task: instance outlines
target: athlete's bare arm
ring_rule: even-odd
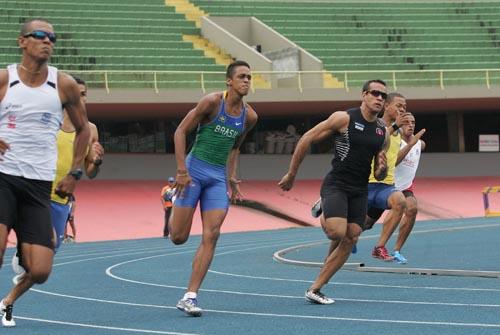
[[[87,176],[91,179],[95,178],[99,172],[100,165],[102,161],[104,154],[104,149],[98,141],[99,139],[98,135],[98,131],[96,125],[90,122],[89,121],[89,125],[91,136],[90,134],[89,149],[87,155],[85,158],[85,171]]]
[[[177,128],[174,134],[174,139],[175,155],[177,166],[177,173],[176,177],[177,185],[177,194],[183,191],[186,185],[191,184],[191,178],[188,173],[185,162],[186,154],[186,136],[193,131],[197,126],[200,123],[208,122],[216,111],[217,106],[218,106],[223,93],[214,93],[205,96],[198,102],[197,106],[186,115]]]
[[[247,111],[245,128],[244,132],[240,135],[236,141],[234,146],[229,154],[228,161],[228,175],[229,183],[231,187],[231,201],[242,200],[242,195],[238,185],[242,182],[237,177],[237,169],[238,157],[240,153],[240,148],[245,139],[247,135],[253,128],[257,122],[258,118],[257,114],[250,105],[247,105]]]
[[[6,93],[8,85],[8,72],[6,69],[2,69],[1,71],[0,69],[0,102],[2,101]],[[1,155],[2,157],[9,148],[10,148],[9,144],[0,138],[0,161],[2,160]]]
[[[386,134],[384,142],[382,146],[382,148],[377,154],[375,157],[374,168],[374,176],[376,180],[380,181],[386,178],[388,170],[387,167],[387,160],[386,153],[390,146],[390,145],[391,136],[387,130]]]
[[[323,121],[305,133],[298,142],[291,160],[288,172],[277,185],[285,191],[290,190],[293,186],[298,169],[306,154],[310,146],[314,143],[322,141],[336,132],[342,132],[346,130],[349,124],[350,117],[346,111],[339,111],[334,113],[327,119]]]
[[[72,123],[75,128],[76,133],[74,145],[73,160],[71,170],[74,170],[82,166],[85,158],[90,137],[90,128],[89,130],[87,115],[84,103],[80,100],[80,90],[75,80],[67,74],[59,73],[58,78],[58,83],[59,95],[64,108],[65,108]],[[60,183],[56,187],[56,193],[61,196],[66,196],[73,193],[76,183],[75,178],[69,175],[62,179]]]
[[[421,129],[418,133],[411,137],[411,138],[404,147],[403,147],[399,150],[396,162],[396,166],[399,165],[410,151],[414,145],[418,142],[423,135],[425,133],[426,129]],[[423,144],[422,151],[424,146],[425,148],[425,145],[422,140],[422,146]]]

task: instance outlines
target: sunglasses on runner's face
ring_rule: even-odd
[[[57,39],[55,33],[46,32],[41,30],[35,30],[31,32],[24,35],[22,36],[25,37],[32,37],[39,40],[43,40],[47,37],[51,43],[55,44]]]
[[[382,99],[386,100],[387,98],[387,93],[377,90],[370,90],[366,92],[370,93],[372,96],[377,97],[382,97]]]

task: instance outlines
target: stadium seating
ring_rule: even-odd
[[[431,2],[397,3],[368,1],[364,2],[326,2],[222,0],[218,1],[194,0],[193,3],[212,16],[255,16],[323,61],[325,68],[343,79],[343,71],[439,70],[458,69],[500,69],[500,2]],[[396,73],[398,84],[415,85],[437,85],[440,79],[435,73],[422,73],[424,74]],[[447,74],[444,79],[449,84],[485,84],[485,71]],[[356,85],[375,74],[354,74],[349,75],[351,85]],[[491,82],[500,83],[500,71],[492,71],[489,78]],[[386,72],[380,72],[384,78],[393,77]]]
[[[30,0],[0,0],[0,66],[19,61],[19,54],[16,42],[21,23],[27,18],[41,17],[49,20],[53,23],[58,36],[58,41],[51,63],[61,69],[73,72],[84,70],[165,71],[224,71],[226,67],[217,64],[198,50],[193,49],[192,43],[183,41],[183,34],[200,34],[194,23],[185,19],[184,15],[176,13],[173,7],[166,6],[163,0],[150,0],[146,2],[139,0],[92,0],[77,2],[65,0],[34,1]],[[186,74],[173,73],[157,75],[156,84],[158,88],[201,88],[201,79],[199,74]],[[134,74],[130,73],[109,73],[107,79],[111,87],[154,87],[153,73]],[[104,87],[102,71],[96,74],[86,74],[85,78],[90,86]],[[219,75],[204,79],[204,85],[218,87],[224,84]]]
[[[219,0],[194,0],[190,2],[212,16],[255,16],[323,61],[325,69],[341,80],[345,78],[345,71],[349,71],[349,86],[355,86],[368,79],[378,75],[389,80],[390,85],[423,85],[484,84],[486,79],[492,84],[500,84],[500,70],[489,71],[486,78],[484,69],[500,69],[500,1],[480,2],[326,2]],[[43,17],[53,22],[59,38],[51,64],[68,71],[97,70],[101,73],[85,74],[90,86],[104,87],[103,70],[142,71],[142,74],[125,73],[117,74],[111,72],[107,74],[108,85],[115,87],[154,87],[153,74],[146,71],[224,71],[224,67],[194,48],[183,36],[200,34],[200,29],[172,6],[165,6],[164,0],[90,0],[86,1],[50,0],[42,2],[31,0],[0,0],[0,67],[19,60],[18,50],[15,40],[19,32],[19,26],[26,18]],[[172,73],[156,76],[156,88],[201,88],[201,75]],[[223,83],[218,76],[209,75],[203,78],[203,86],[220,87]],[[458,70],[474,70],[463,73],[448,71],[442,76],[437,70]],[[361,73],[355,71],[377,71]]]

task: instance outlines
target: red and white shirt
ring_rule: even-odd
[[[409,189],[412,184],[415,177],[416,173],[418,167],[421,154],[421,149],[422,143],[420,139],[411,149],[401,162],[396,166],[395,173],[395,186],[397,190],[402,191]],[[401,138],[401,148],[408,144]]]

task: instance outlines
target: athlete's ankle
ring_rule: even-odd
[[[183,298],[184,299],[195,299],[197,298],[197,294],[196,292],[192,292],[188,291],[189,292],[186,292]]]

